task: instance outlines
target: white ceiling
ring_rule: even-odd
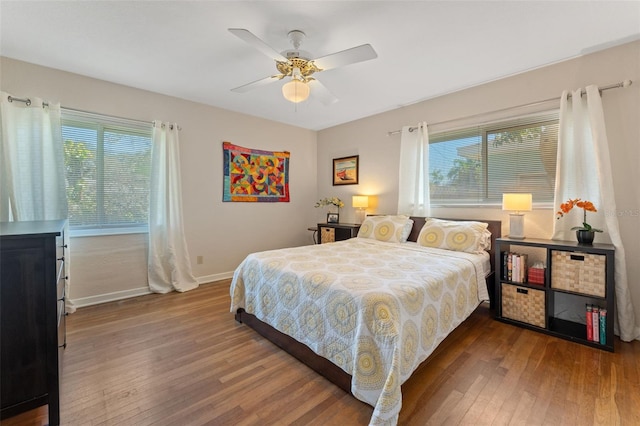
[[[12,58],[215,106],[301,127],[318,130],[559,61],[628,41],[640,38],[640,1],[468,1],[308,1],[282,2],[260,1],[2,1],[0,5],[1,55]],[[274,61],[227,31],[234,27],[247,29],[278,51],[291,49],[286,34],[293,29],[303,30],[308,36],[301,48],[316,58],[369,42],[377,52],[379,58],[315,74],[318,78],[340,101],[327,107],[312,97],[297,106],[284,100],[281,93],[282,80],[243,94],[231,92],[230,89],[276,73]]]

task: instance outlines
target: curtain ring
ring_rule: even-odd
[[[11,103],[12,103],[14,99],[18,100],[19,101],[24,101],[27,107],[31,105],[31,101],[28,97],[26,100],[17,99],[19,98],[13,98],[13,97],[9,95],[8,97],[8,101]]]

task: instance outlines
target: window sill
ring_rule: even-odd
[[[97,229],[90,229],[70,230],[70,237],[74,238],[79,237],[85,237],[108,236],[120,235],[135,234],[148,234],[148,227],[142,228],[119,228]]]
[[[502,204],[492,203],[481,204],[479,203],[467,203],[445,204],[432,203],[430,207],[433,208],[462,208],[493,209],[502,209]],[[554,209],[553,203],[547,202],[541,203],[533,203],[533,210],[537,210]]]

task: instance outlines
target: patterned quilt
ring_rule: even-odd
[[[488,300],[483,269],[487,256],[422,247],[412,243],[387,243],[368,239],[355,238],[341,242],[268,251],[251,254],[237,267],[231,285],[231,312],[241,308],[282,332],[305,344],[317,354],[328,359],[352,376],[352,392],[355,397],[373,406],[374,410],[370,425],[396,424],[402,403],[401,386],[446,336],[471,314],[482,300]]]

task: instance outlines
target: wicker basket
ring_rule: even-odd
[[[551,278],[551,288],[558,289],[601,297],[605,297],[606,265],[606,256],[602,255],[592,254],[577,252],[571,252],[552,250]]]
[[[511,319],[537,326],[543,328],[546,326],[545,320],[546,316],[545,307],[545,291],[539,290],[503,283],[501,284],[502,298],[502,317]]]
[[[324,227],[320,227],[320,239],[321,243],[326,243],[335,242],[335,230],[334,228]]]

